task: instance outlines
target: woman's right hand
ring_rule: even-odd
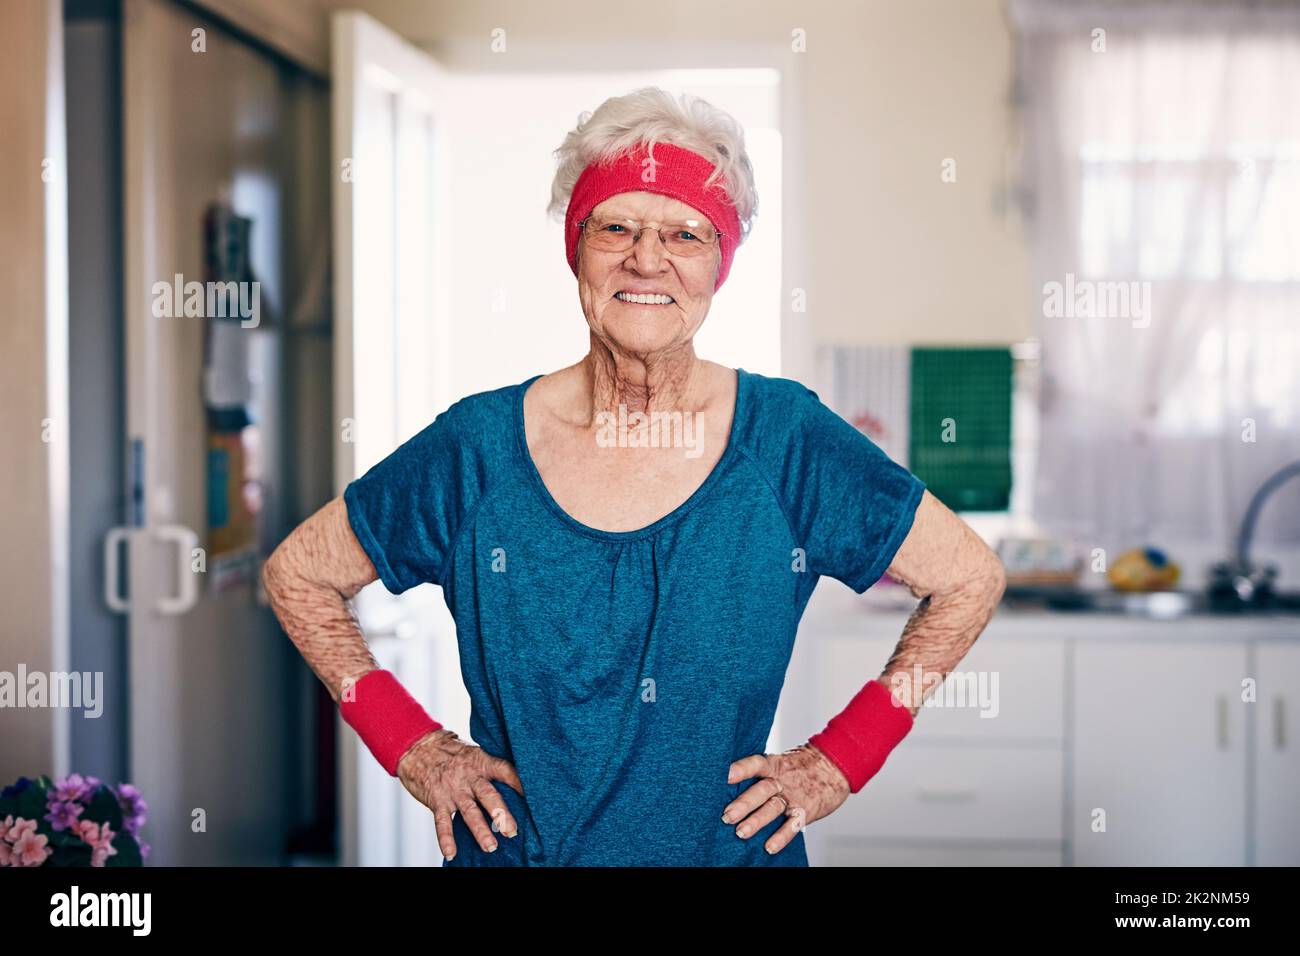
[[[461,741],[452,730],[441,728],[421,738],[399,760],[397,768],[399,779],[411,794],[434,813],[436,830],[441,851],[447,859],[455,858],[456,846],[452,824],[453,813],[457,811],[484,851],[493,853],[498,847],[492,831],[499,831],[512,838],[518,834],[518,826],[491,780],[502,780],[523,796],[522,784],[513,765],[508,761],[488,754],[479,747]],[[490,828],[484,818],[479,803],[487,810],[493,822]]]

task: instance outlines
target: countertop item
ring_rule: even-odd
[[[1089,592],[1076,589],[1009,588],[986,631],[1018,635],[1038,633],[1051,636],[1100,637],[1140,633],[1164,637],[1240,637],[1249,639],[1272,636],[1300,639],[1300,600],[1290,596],[1290,607],[1234,613],[1211,613],[1205,596],[1198,592],[1156,592],[1148,594],[1126,594],[1105,590]],[[821,581],[806,610],[807,626],[845,631],[881,625],[897,626],[899,632],[919,602],[905,586],[881,582],[861,597],[834,581]]]

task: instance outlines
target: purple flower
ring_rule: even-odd
[[[139,844],[139,846],[142,860],[148,858],[151,849],[150,845],[142,841]]]
[[[51,801],[44,819],[49,822],[54,830],[61,831],[77,825],[78,818],[84,809],[80,804],[70,801]]]
[[[101,781],[93,777],[86,779],[76,772],[57,782],[55,788],[48,799],[50,803],[56,802],[81,802],[89,800]]]
[[[141,795],[138,789],[127,783],[122,783],[117,788],[116,795],[123,814],[123,827],[125,831],[133,836],[137,835],[147,818],[148,805]]]

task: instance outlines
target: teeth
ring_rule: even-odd
[[[674,301],[670,296],[658,294],[650,294],[634,295],[622,292],[618,292],[615,297],[622,301],[637,304],[668,304]]]

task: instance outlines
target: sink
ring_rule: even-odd
[[[1192,614],[1210,614],[1226,616],[1253,616],[1275,614],[1300,614],[1300,593],[1275,593],[1268,605],[1224,605],[1204,592],[1189,591],[1124,592],[1108,589],[1085,589],[1036,585],[1008,585],[1003,600],[1004,605],[1017,609],[1042,609],[1080,613],[1121,614],[1153,618],[1177,618]]]

